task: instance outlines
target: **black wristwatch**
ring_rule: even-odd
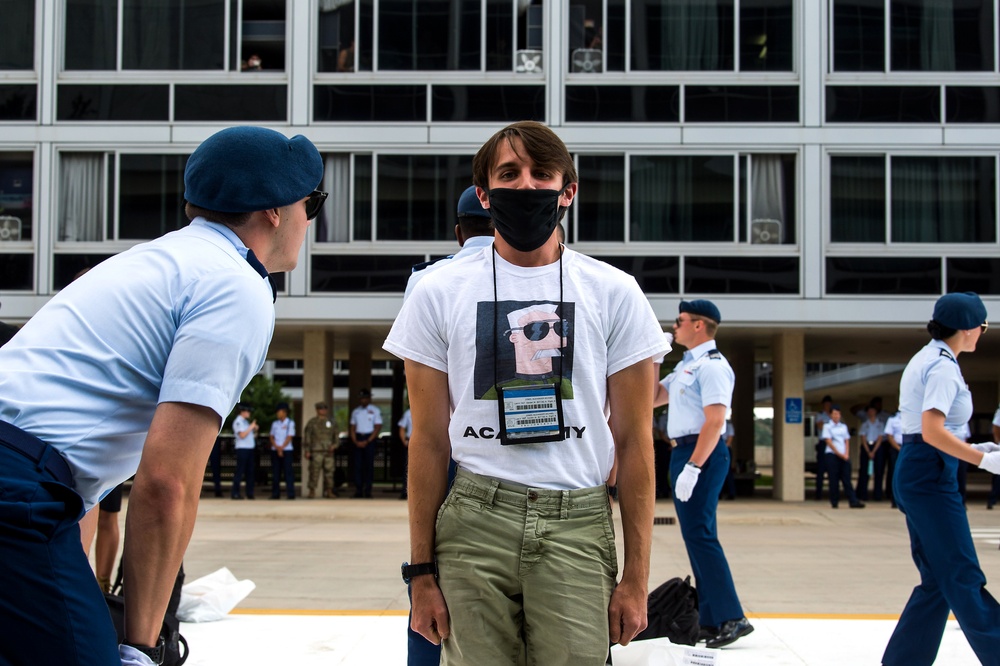
[[[433,562],[423,563],[413,565],[403,562],[401,568],[401,572],[404,583],[409,584],[414,577],[425,575],[433,575],[436,579],[438,575],[438,570],[436,561]]]
[[[142,646],[126,642],[124,644],[146,655],[158,666],[163,665],[165,641],[163,637],[161,636],[158,641],[157,645],[153,647]]]

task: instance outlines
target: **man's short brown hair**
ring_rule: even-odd
[[[186,201],[185,208],[185,213],[189,220],[193,220],[197,217],[202,217],[209,221],[219,223],[231,228],[236,228],[245,224],[253,214],[252,212],[240,213],[232,213],[213,211],[198,206]]]
[[[527,154],[536,165],[560,173],[563,178],[562,186],[577,182],[578,178],[573,160],[563,141],[549,128],[543,124],[535,121],[521,121],[509,125],[495,134],[482,146],[473,159],[473,183],[484,190],[489,190],[490,173],[495,164],[502,144],[506,142],[514,148],[512,139],[519,138]]]
[[[710,318],[700,315],[688,313],[688,315],[692,321],[700,321],[704,323],[706,332],[710,338],[714,338],[718,329],[719,324]]]

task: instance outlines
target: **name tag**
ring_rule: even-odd
[[[508,445],[559,441],[563,439],[563,417],[559,385],[543,384],[537,385],[510,387],[499,387],[498,401],[501,444]]]

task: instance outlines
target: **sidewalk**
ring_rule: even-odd
[[[184,563],[188,581],[226,566],[240,579],[251,579],[258,587],[226,620],[182,627],[192,646],[191,665],[229,663],[272,665],[279,659],[297,664],[405,664],[406,589],[399,578],[399,564],[408,557],[406,503],[387,493],[373,500],[256,500],[202,499],[197,526]],[[782,503],[760,497],[720,503],[719,530],[745,610],[757,631],[722,651],[717,663],[732,666],[756,664],[844,665],[876,664],[918,576],[909,554],[909,542],[902,515],[885,503],[870,503],[864,510],[833,509],[825,502]],[[1000,512],[985,510],[985,500],[969,506],[969,517],[982,566],[995,591],[1000,588]],[[691,573],[677,524],[654,526],[650,589],[669,577]],[[936,664],[978,664],[956,623],[951,621]],[[660,501],[655,512],[658,517],[675,517],[673,503]]]

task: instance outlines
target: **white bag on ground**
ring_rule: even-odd
[[[228,568],[224,567],[214,572],[183,585],[179,604],[176,615],[183,622],[203,622],[219,620],[226,616],[235,606],[255,589],[255,584],[249,580],[237,580]]]
[[[633,641],[624,647],[616,645],[612,646],[611,650],[614,666],[720,666],[720,650],[672,644],[666,637],[645,640]]]

